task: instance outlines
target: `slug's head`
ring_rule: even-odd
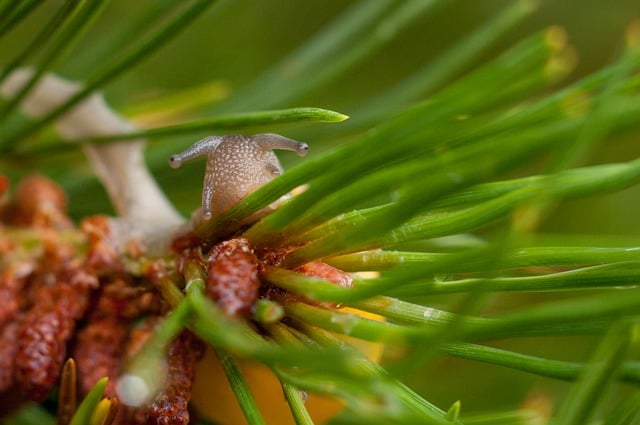
[[[172,168],[179,168],[183,163],[203,155],[210,156],[223,141],[224,137],[212,136],[200,140],[184,151],[170,156],[169,161],[169,166]]]
[[[204,219],[208,220],[214,215],[222,214],[248,195],[281,174],[283,170],[273,150],[280,149],[293,151],[302,156],[306,155],[308,148],[307,144],[283,137],[276,134],[267,133],[249,136],[239,135],[215,136],[202,139],[183,152],[170,157],[169,164],[172,168],[177,168],[184,162],[202,155],[207,156],[207,163],[203,187],[201,212]],[[273,204],[266,209],[255,214],[252,221],[267,213],[275,206]]]

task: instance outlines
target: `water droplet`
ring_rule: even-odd
[[[428,320],[433,321],[437,321],[440,317],[442,312],[439,310],[431,308],[426,308],[424,312],[423,313],[423,317]]]
[[[350,335],[353,328],[357,323],[358,319],[356,315],[348,313],[349,314],[339,313],[334,313],[331,318],[331,322],[339,325],[345,335]]]
[[[150,395],[150,391],[148,386],[144,379],[136,375],[126,374],[120,377],[116,385],[116,392],[120,401],[127,405],[136,407],[145,404],[148,400]]]

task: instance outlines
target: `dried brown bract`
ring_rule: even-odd
[[[183,252],[183,251],[200,245],[205,241],[193,232],[186,232],[188,233],[178,235],[171,243],[171,248],[174,252],[179,253]]]
[[[105,216],[94,216],[83,220],[81,224],[81,228],[88,238],[89,242],[89,247],[86,262],[90,269],[99,274],[111,274],[115,272],[122,272],[123,269],[118,256],[116,246],[111,237],[111,227],[109,218]]]
[[[282,266],[286,256],[293,252],[299,248],[299,246],[288,246],[279,248],[275,249],[267,248],[259,251],[259,256],[263,264],[266,265],[278,267]]]
[[[128,321],[149,313],[160,313],[162,310],[162,301],[159,296],[159,294],[148,287],[135,284],[124,279],[116,278],[103,286],[96,304],[95,311],[91,314],[98,316],[119,318]]]

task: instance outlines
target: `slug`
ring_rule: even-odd
[[[211,136],[200,140],[184,151],[170,157],[169,164],[171,168],[178,168],[185,162],[200,156],[207,156],[206,168],[203,185],[201,211],[202,217],[207,220],[228,210],[248,195],[281,174],[283,170],[273,150],[278,149],[294,151],[300,156],[306,155],[309,145],[276,134],[266,133],[247,136],[240,135]]]

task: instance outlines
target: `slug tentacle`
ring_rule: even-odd
[[[208,220],[227,211],[245,197],[282,173],[283,169],[272,150],[277,149],[293,151],[302,157],[308,152],[308,145],[276,134],[267,133],[248,136],[240,135],[213,136],[202,139],[186,150],[170,157],[169,163],[172,168],[177,168],[184,162],[202,155],[207,155],[207,162],[202,191],[201,215],[204,220]],[[245,223],[252,222],[269,212],[285,197],[250,217]]]
[[[263,134],[258,134],[254,136],[256,143],[264,149],[274,150],[275,149],[287,150],[296,152],[300,156],[305,156],[308,151],[308,145],[273,133],[267,133]]]
[[[200,140],[181,153],[172,155],[169,160],[169,164],[171,168],[179,168],[184,162],[189,161],[199,156],[210,155],[223,140],[223,137],[211,136]]]

